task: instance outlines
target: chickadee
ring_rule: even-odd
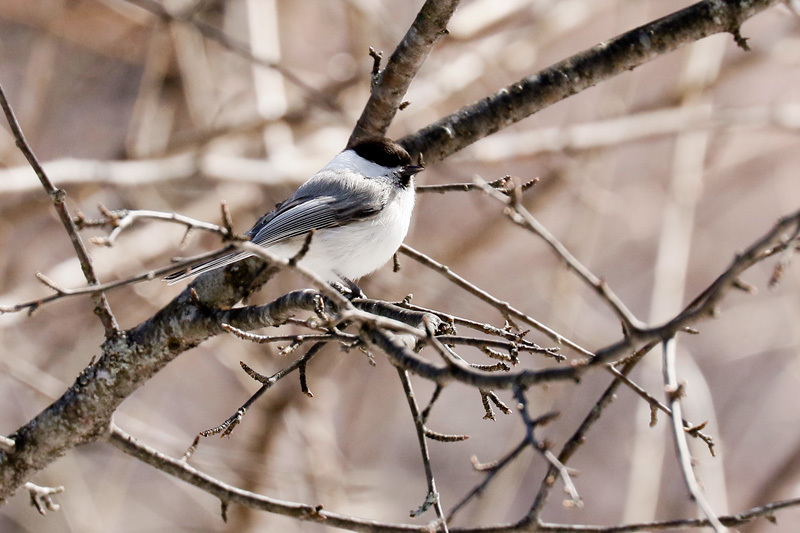
[[[308,250],[299,263],[330,283],[345,282],[352,289],[356,288],[352,281],[372,272],[387,262],[398,249],[408,231],[415,198],[413,176],[422,170],[421,166],[411,165],[411,158],[403,147],[385,138],[371,138],[357,142],[340,153],[307,181],[289,198],[258,220],[247,234],[253,242],[284,258],[292,258],[301,250],[308,231],[316,230]],[[224,256],[169,275],[165,279],[169,284],[234,263],[252,255],[245,251]]]

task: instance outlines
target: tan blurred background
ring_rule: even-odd
[[[278,62],[303,82],[305,88],[206,37],[191,23],[164,20],[123,0],[0,1],[0,78],[29,141],[57,185],[67,189],[70,208],[96,218],[99,208],[169,210],[218,223],[220,199],[228,203],[240,232],[342,148],[368,96],[370,63],[368,46],[391,54],[423,2],[247,0],[164,2],[168,9],[222,30],[262,60]],[[778,217],[800,208],[800,23],[783,5],[757,16],[742,28],[753,51],[744,53],[727,34],[710,37],[566,100],[427,169],[418,181],[428,184],[514,176],[540,179],[526,205],[592,272],[605,279],[641,320],[657,322],[673,315],[728,265],[734,254],[764,234]],[[204,439],[192,464],[234,486],[377,520],[404,522],[425,497],[426,486],[413,426],[394,368],[378,353],[374,369],[362,354],[328,349],[308,367],[313,400],[301,395],[295,376],[282,382],[260,400],[229,439]],[[744,277],[759,288],[758,295],[733,294],[723,302],[719,319],[701,325],[701,335],[680,338],[679,373],[688,383],[687,418],[707,425],[718,444],[716,458],[692,442],[699,475],[717,512],[736,512],[777,499],[800,496],[800,268],[793,266],[775,291],[767,288],[771,265],[761,265]],[[691,3],[665,0],[465,0],[406,96],[412,105],[398,114],[389,134],[397,138],[573,53]],[[619,338],[619,327],[609,309],[559,264],[541,242],[509,224],[493,201],[477,194],[420,195],[408,243],[592,350]],[[41,485],[66,485],[61,512],[39,517],[22,491],[0,510],[2,532],[321,531],[325,528],[232,506],[225,525],[215,498],[136,461],[107,445],[95,444],[70,453],[32,480]],[[651,430],[647,405],[624,388],[572,462],[584,508],[563,509],[558,487],[542,517],[549,522],[605,524],[696,516],[676,466],[664,418]],[[198,432],[223,422],[258,386],[238,368],[240,359],[260,372],[274,372],[290,362],[270,348],[220,336],[181,356],[122,405],[115,419],[122,428],[169,455],[180,456]],[[34,315],[0,315],[0,434],[10,434],[58,396],[97,352],[104,334],[87,297],[50,304]],[[77,261],[49,202],[3,126],[0,142],[0,304],[12,304],[49,293],[33,276],[40,271],[66,288],[83,284]],[[472,435],[462,444],[431,443],[432,460],[445,509],[481,479],[469,462],[496,460],[518,442],[523,430],[517,413],[486,422],[477,392],[452,384],[432,412],[431,429]],[[116,279],[219,244],[215,237],[198,235],[180,251],[181,228],[154,223],[135,226],[111,248],[91,248],[101,281]],[[412,292],[418,304],[502,325],[498,313],[402,256],[399,274],[387,266],[361,284],[369,296],[395,301]],[[525,513],[545,471],[542,459],[527,452],[454,522],[458,526],[514,521]],[[563,416],[539,435],[561,446],[610,380],[599,371],[578,385],[559,385],[530,391],[534,415],[557,409]],[[113,310],[126,330],[151,315],[182,289],[154,281],[108,294]],[[662,397],[659,354],[653,352],[634,375],[655,396]],[[762,519],[743,531],[797,532],[800,510],[779,512],[777,527]],[[261,303],[302,284],[286,273],[255,297]],[[415,380],[420,398],[427,399],[433,387]],[[485,362],[479,353],[463,352],[471,361]],[[542,362],[526,355],[529,368]]]

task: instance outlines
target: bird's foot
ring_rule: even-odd
[[[345,296],[348,300],[361,299],[365,299],[366,295],[357,284],[348,278],[342,277],[342,282],[334,282],[331,284],[334,288]]]

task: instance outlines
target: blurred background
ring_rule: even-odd
[[[0,0],[0,79],[29,141],[57,186],[67,189],[69,208],[96,219],[99,203],[110,209],[163,209],[218,223],[220,200],[226,200],[240,232],[342,149],[368,96],[372,47],[390,56],[423,2],[348,0],[125,1],[121,0]],[[797,16],[781,5],[753,18],[742,27],[752,51],[742,52],[728,35],[715,35],[567,99],[427,169],[417,180],[423,185],[507,176],[541,180],[526,196],[526,205],[587,267],[607,281],[639,318],[655,324],[675,314],[726,268],[736,253],[766,233],[778,217],[800,208],[800,24]],[[413,424],[395,370],[380,353],[373,368],[364,354],[328,348],[307,369],[313,399],[302,395],[295,376],[278,384],[252,408],[230,439],[204,438],[191,463],[230,484],[277,498],[325,506],[326,510],[384,521],[425,523],[435,517],[407,518],[425,499],[426,486]],[[679,374],[687,382],[686,419],[706,426],[718,444],[713,458],[702,443],[692,442],[699,476],[717,513],[735,513],[773,500],[800,496],[800,269],[793,265],[775,291],[767,288],[772,262],[750,270],[744,279],[759,288],[757,295],[729,294],[716,320],[699,325],[701,335],[679,338]],[[691,4],[675,0],[465,0],[407,94],[410,105],[399,113],[389,133],[395,139],[593,44]],[[593,351],[621,337],[620,328],[609,309],[557,261],[543,243],[508,222],[495,201],[478,193],[421,194],[407,243]],[[231,505],[227,524],[220,519],[219,501],[101,443],[74,450],[31,480],[41,485],[65,485],[60,512],[39,517],[22,490],[0,510],[0,530],[11,532],[322,531],[327,529]],[[624,387],[571,463],[584,508],[564,509],[557,486],[542,517],[548,522],[607,524],[696,516],[681,478],[664,417],[651,429],[649,406]],[[239,360],[266,374],[290,363],[273,348],[221,335],[180,356],[121,406],[114,421],[137,438],[169,455],[180,456],[198,432],[222,423],[258,388],[239,368]],[[99,350],[104,334],[87,297],[49,304],[33,315],[0,315],[0,434],[10,434],[58,397]],[[0,304],[13,304],[49,294],[33,275],[40,271],[65,288],[85,284],[65,231],[3,122],[0,142]],[[445,510],[482,479],[469,462],[498,460],[523,437],[523,428],[510,393],[498,393],[516,412],[486,421],[478,392],[456,384],[447,387],[428,423],[436,431],[471,435],[462,443],[430,443],[433,465]],[[144,222],[123,234],[112,248],[91,247],[100,280],[117,279],[220,244],[216,237],[198,234],[181,250],[181,227]],[[387,266],[360,284],[371,297],[397,301],[413,292],[415,303],[502,326],[499,313],[402,255],[399,273]],[[495,480],[483,497],[459,514],[453,526],[516,521],[525,513],[546,469],[542,458],[528,451]],[[611,380],[599,370],[578,384],[558,384],[529,391],[533,415],[558,410],[563,416],[538,434],[560,448]],[[152,281],[107,294],[125,330],[150,316],[184,288]],[[633,378],[658,398],[663,398],[659,353],[653,352],[636,369]],[[741,531],[796,532],[800,509],[777,513],[777,527],[762,519]],[[263,303],[304,284],[285,272],[252,299]],[[419,399],[426,402],[433,387],[415,379]],[[522,364],[533,369],[548,363],[526,354]],[[487,362],[479,352],[462,352],[473,362]],[[553,342],[534,332],[530,337],[548,347]]]

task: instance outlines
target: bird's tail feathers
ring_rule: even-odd
[[[188,269],[180,270],[163,278],[170,285],[171,285],[206,272],[220,268],[251,256],[252,254],[245,252],[239,252],[226,255],[207,262],[192,266]]]

